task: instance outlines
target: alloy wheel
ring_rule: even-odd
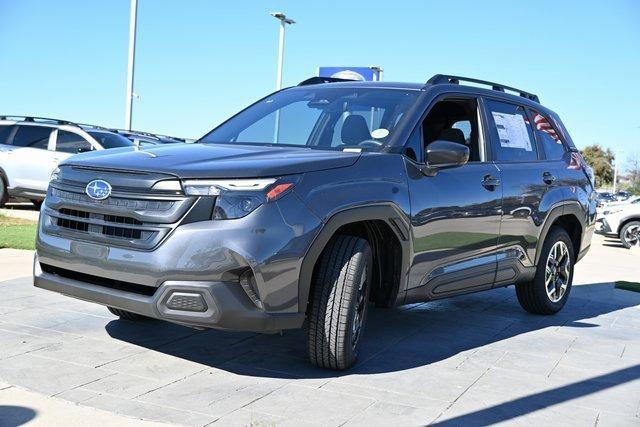
[[[568,247],[564,241],[557,241],[552,247],[549,253],[546,264],[545,273],[545,285],[548,298],[555,303],[559,302],[565,294],[568,286],[571,272],[571,259]]]
[[[632,225],[625,230],[623,238],[624,238],[627,243],[631,246],[638,245],[640,241],[640,225]]]

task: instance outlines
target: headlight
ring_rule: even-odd
[[[183,185],[185,193],[192,196],[215,196],[220,195],[223,190],[232,191],[247,191],[251,192],[256,191],[262,191],[268,186],[276,182],[276,179],[270,178],[269,179],[231,180],[186,180]]]
[[[60,170],[57,166],[53,171],[50,176],[50,179],[49,182],[58,180],[59,176]]]
[[[297,181],[297,177],[288,177],[279,179],[274,178],[258,179],[214,180],[187,180],[183,182],[183,187],[186,194],[192,196],[215,196],[216,200],[213,213],[213,219],[235,219],[244,217],[263,204],[277,199],[294,186]]]

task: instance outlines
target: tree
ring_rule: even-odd
[[[613,184],[613,176],[614,174],[612,165],[615,158],[613,153],[609,148],[605,149],[598,144],[594,144],[586,147],[581,153],[586,162],[593,168],[597,188],[608,185]]]
[[[636,156],[629,157],[629,164],[628,173],[630,180],[630,187],[626,190],[635,195],[640,195],[640,157]]]

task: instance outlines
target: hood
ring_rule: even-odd
[[[321,150],[303,147],[279,146],[258,146],[235,144],[168,144],[145,148],[129,147],[90,152],[73,156],[60,164],[102,169],[111,169],[166,173],[183,178],[245,178],[278,176],[322,170],[352,166],[357,160],[361,153]]]

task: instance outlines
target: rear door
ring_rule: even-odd
[[[501,171],[503,198],[503,210],[498,247],[498,267],[496,275],[496,286],[513,283],[520,274],[531,273],[535,262],[536,247],[546,215],[554,203],[562,200],[562,194],[557,184],[557,170],[555,165],[544,160],[544,156],[534,137],[533,127],[524,107],[520,105],[501,100],[484,98],[488,134],[491,142],[491,155],[495,164]]]
[[[16,129],[11,146],[6,152],[6,161],[3,166],[9,180],[10,187],[21,190],[26,190],[29,194],[42,195],[46,192],[52,168],[55,163],[53,151],[49,150],[53,128],[45,126],[21,125],[16,125]]]

